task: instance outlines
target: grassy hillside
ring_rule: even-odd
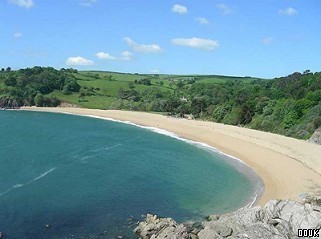
[[[73,93],[70,95],[65,95],[59,91],[55,91],[50,95],[57,97],[59,100],[87,108],[105,109],[118,108],[121,103],[124,107],[130,108],[129,104],[129,100],[123,99],[120,102],[118,95],[120,89],[127,91],[131,90],[131,88],[143,95],[148,92],[160,92],[164,94],[173,94],[178,90],[177,83],[181,82],[185,83],[194,82],[197,84],[226,84],[227,81],[232,80],[238,80],[245,83],[249,83],[256,79],[252,78],[230,77],[223,76],[191,75],[171,75],[137,74],[96,71],[81,71],[76,73],[72,73],[72,75],[77,81],[77,82],[82,88],[87,87],[91,93],[80,96],[82,92]],[[150,80],[150,85],[139,84],[135,83],[135,79],[137,82],[143,79]],[[184,91],[181,90],[180,94],[184,95]]]
[[[35,67],[30,69],[23,69],[18,71],[4,70],[0,71],[0,107],[15,107],[23,105],[57,106],[61,101],[82,107],[102,109],[119,109],[161,112],[183,116],[189,114],[197,118],[228,124],[237,125],[268,131],[304,139],[308,138],[321,123],[321,73],[313,73],[306,71],[302,74],[298,72],[288,76],[269,80],[249,77],[236,77],[212,75],[180,75],[136,74],[96,71],[80,71],[69,69],[56,70],[52,68]]]

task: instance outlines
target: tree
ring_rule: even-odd
[[[65,85],[63,88],[63,89],[62,93],[66,95],[70,95],[71,94],[71,90],[70,92],[68,85]]]
[[[41,107],[43,106],[44,102],[44,98],[43,94],[39,93],[35,96],[34,101],[36,105],[36,106]]]
[[[200,97],[194,97],[191,104],[191,108],[193,115],[199,115],[201,118],[203,115],[203,113],[205,109],[208,104],[209,100],[207,96],[202,96]]]
[[[179,98],[172,96],[169,98],[168,98],[165,104],[165,111],[172,113],[172,114],[177,113],[177,109],[180,104],[181,103]]]
[[[242,106],[241,111],[241,116],[240,123],[245,125],[246,124],[250,123],[252,120],[252,116],[253,118],[254,113],[253,109],[250,104],[246,104]]]
[[[267,97],[262,97],[257,103],[255,107],[255,112],[259,114],[262,114],[263,112],[264,106],[265,108],[268,104],[270,99]]]
[[[177,86],[179,89],[183,87],[184,85],[185,84],[181,81],[180,80],[177,84]]]
[[[135,88],[135,84],[133,82],[129,82],[128,85],[128,86],[130,89],[134,89]]]
[[[189,106],[187,102],[180,102],[182,103],[178,106],[177,110],[180,115],[180,117],[184,117],[185,114],[189,113],[190,109],[189,110]]]
[[[152,80],[148,79],[145,78],[140,80],[136,83],[145,85],[150,86],[151,85],[151,81]]]
[[[117,98],[119,99],[123,99],[125,97],[125,93],[122,87],[120,88],[119,89],[117,93]]]
[[[6,78],[4,82],[6,84],[4,85],[11,86],[16,86],[17,82],[16,78],[12,77],[14,76],[10,76]]]
[[[299,117],[297,113],[298,112],[291,110],[293,111],[291,111],[285,116],[284,121],[284,129],[288,129],[294,125],[295,125],[296,122]]]
[[[66,86],[68,90],[68,91],[73,92],[79,92],[79,91],[81,87],[76,81],[77,80],[71,80]]]

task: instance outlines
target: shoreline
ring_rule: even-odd
[[[158,134],[164,135],[184,142],[200,148],[204,150],[216,153],[224,157],[223,161],[224,160],[236,170],[247,177],[254,187],[253,193],[240,207],[250,207],[258,203],[264,191],[264,182],[256,172],[248,165],[242,160],[231,155],[229,155],[212,146],[205,143],[200,142],[189,139],[183,138],[179,136],[172,132],[154,127],[140,125],[129,121],[120,120],[116,120],[112,118],[96,116],[92,115],[82,115],[66,112],[53,112],[56,113],[68,114],[70,115],[87,117],[104,120],[120,123],[126,124],[148,130]]]
[[[169,117],[161,115],[143,112],[108,110],[101,110],[78,108],[49,108],[23,107],[21,110],[72,114],[118,121],[131,124],[153,130],[155,133],[159,129],[169,133],[167,135],[196,143],[207,145],[222,154],[234,159],[242,162],[251,169],[262,179],[264,186],[264,192],[252,203],[257,203],[262,206],[270,199],[291,199],[296,201],[300,200],[300,194],[307,193],[313,196],[321,196],[321,160],[318,160],[321,154],[321,147],[304,141],[290,138],[283,136],[255,130],[210,122]]]

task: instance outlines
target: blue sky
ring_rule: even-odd
[[[36,66],[51,66],[57,68],[76,68],[80,70],[102,70],[138,73],[211,74],[253,76],[269,78],[287,75],[293,72],[306,70],[321,71],[321,0],[227,0],[223,1],[209,0],[53,0],[0,0],[0,67],[10,66],[15,69]]]

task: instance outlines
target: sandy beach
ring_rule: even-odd
[[[97,110],[78,108],[47,108],[25,107],[21,110],[43,111],[47,112],[70,113],[78,115],[88,115],[116,119],[114,120],[129,121],[139,125],[160,128],[174,133],[183,138],[205,143],[218,149],[224,153],[231,155],[240,159],[253,169],[263,180],[265,187],[263,194],[259,201],[260,206],[271,199],[287,199],[300,200],[299,194],[306,193],[317,196],[321,196],[321,146],[304,141],[270,133],[232,126],[209,122],[169,117],[161,115],[141,112],[107,110]]]

